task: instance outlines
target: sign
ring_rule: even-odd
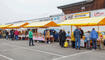
[[[73,18],[78,19],[86,18],[90,18],[90,12],[87,12],[83,13],[73,14]]]
[[[104,10],[100,10],[94,11],[92,13],[92,17],[96,17],[105,16],[105,8]]]

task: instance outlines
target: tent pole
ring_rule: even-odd
[[[71,27],[71,36],[72,34],[72,25]]]
[[[98,25],[98,33],[100,31],[100,27]]]

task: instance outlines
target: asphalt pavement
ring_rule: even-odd
[[[20,40],[16,41],[16,40],[14,41],[10,40],[0,39],[0,60],[105,60],[105,50],[98,50],[100,49],[94,50],[90,50],[84,49],[84,48],[80,50],[76,50],[71,48],[61,48],[57,42],[49,44],[39,42],[35,42],[35,46],[28,46],[28,40]]]

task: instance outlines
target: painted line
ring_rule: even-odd
[[[15,45],[12,45],[8,43],[9,44],[5,43],[8,45],[17,47],[29,50],[34,51],[35,51],[48,54],[50,55],[59,56],[61,57],[65,55],[62,55],[54,53],[44,51],[33,49],[28,48]]]
[[[60,60],[66,58],[75,56],[84,54],[92,52],[93,51],[89,51],[85,52],[77,53],[70,55],[61,57],[53,59],[54,60]]]
[[[9,60],[15,60],[11,58],[0,54],[0,56],[5,58]]]

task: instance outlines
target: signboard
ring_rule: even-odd
[[[87,12],[83,13],[73,14],[73,18],[78,19],[86,18],[90,18],[90,12]]]
[[[92,11],[92,16],[90,17],[96,17],[105,16],[105,9],[102,10]]]

